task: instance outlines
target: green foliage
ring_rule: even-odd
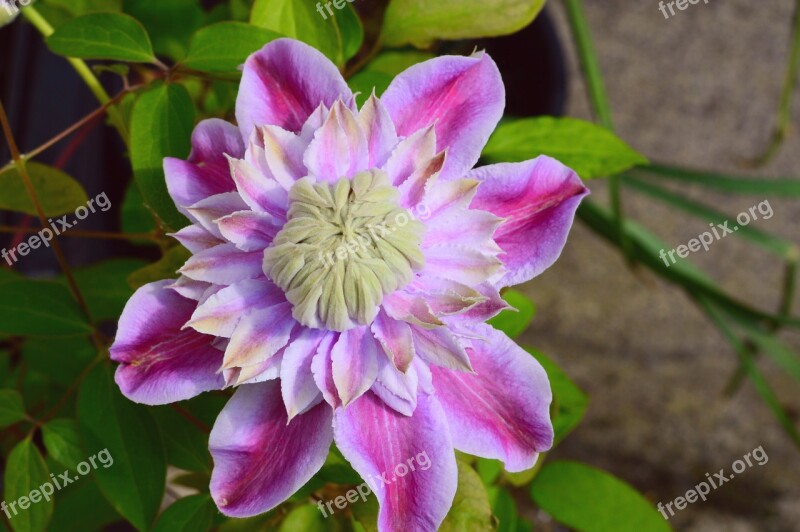
[[[0,429],[14,424],[21,420],[25,419],[25,412],[22,398],[18,391],[11,389],[0,389]]]
[[[156,84],[140,96],[133,110],[131,126],[131,150],[130,154],[135,178],[145,201],[167,226],[173,229],[178,229],[186,225],[187,221],[177,210],[167,192],[163,169],[163,158],[168,157],[186,158],[189,154],[191,134],[194,124],[194,107],[186,88],[178,84]]]
[[[494,162],[514,162],[528,160],[539,155],[547,155],[557,159],[574,170],[583,179],[611,176],[637,165],[646,164],[647,160],[607,129],[581,120],[570,118],[541,117],[511,120],[501,124],[493,134],[483,152],[483,157]]]
[[[39,450],[29,437],[17,444],[7,457],[4,478],[4,500],[8,502],[18,501],[17,513],[9,522],[15,532],[33,532],[44,530],[51,517],[54,503],[51,496],[47,497],[51,500],[46,500],[38,490],[43,484],[51,482],[50,473]],[[31,493],[36,489],[38,495]]]
[[[153,532],[192,532],[210,529],[214,516],[217,511],[212,499],[209,495],[193,495],[176,501],[162,513],[153,529]]]
[[[122,0],[45,0],[45,3],[50,6],[62,8],[73,16],[77,16],[93,12],[107,12],[120,11],[122,8]]]
[[[207,16],[200,3],[195,0],[124,0],[124,11],[139,20],[147,30],[153,41],[153,48],[156,54],[167,56],[174,60],[179,60],[184,57],[191,37],[206,21]]]
[[[43,442],[47,451],[48,455],[69,469],[76,470],[78,466],[86,457],[86,452],[83,447],[79,431],[79,427],[76,421],[69,419],[57,419],[49,422],[42,427]]]
[[[533,21],[544,5],[545,0],[444,0],[433,2],[426,0],[391,0],[385,15],[382,38],[386,46],[399,46],[405,44],[412,44],[423,49],[437,39],[452,40],[492,36],[510,34],[523,28]]]
[[[56,216],[68,213],[74,213],[76,208],[86,204],[88,199],[83,187],[69,175],[55,168],[36,162],[28,162],[25,167],[31,182],[41,201],[42,208],[46,216]],[[0,209],[36,215],[37,212],[25,186],[22,177],[16,168],[12,167],[0,174],[0,190],[4,191],[0,197]]]
[[[280,532],[292,532],[300,530],[307,532],[324,532],[332,528],[327,525],[326,520],[316,505],[306,504],[295,508],[289,513],[282,523],[278,530]]]
[[[152,409],[151,411],[163,435],[168,463],[186,471],[210,472],[211,462],[207,444],[207,437],[193,424],[169,406],[163,406]]]
[[[128,299],[133,295],[133,291],[125,280],[134,272],[146,266],[147,262],[137,259],[113,259],[85,268],[77,269],[73,272],[77,283],[95,320],[116,319],[121,313]]]
[[[149,283],[165,279],[172,279],[177,277],[176,271],[186,262],[191,255],[186,249],[181,246],[177,246],[169,249],[159,261],[148,265],[130,274],[127,279],[128,284],[135,290],[142,286]]]
[[[452,506],[439,530],[443,532],[475,531],[492,530],[493,526],[492,510],[487,491],[479,475],[467,464],[458,459],[458,486]]]
[[[532,321],[536,311],[535,306],[532,301],[523,294],[515,290],[510,289],[503,292],[503,299],[513,308],[503,311],[487,322],[491,325],[506,334],[511,338],[516,338],[525,331]]]
[[[221,22],[203,28],[196,33],[192,39],[187,56],[182,62],[184,66],[206,72],[236,72],[238,67],[243,64],[248,56],[261,48],[267,43],[282,36],[278,33],[259,27],[239,22]],[[226,42],[225,46],[219,45]]]
[[[57,336],[89,332],[90,327],[68,290],[62,285],[45,281],[24,280],[11,281],[0,284],[0,333],[23,335],[48,336]]]
[[[151,62],[156,61],[153,48],[146,30],[136,19],[121,13],[90,13],[71,20],[60,27],[47,40],[48,47],[55,53],[68,57],[75,57],[89,59],[103,59],[127,62]]]
[[[94,474],[101,491],[114,508],[132,524],[140,530],[148,529],[157,514],[164,490],[167,465],[161,436],[158,428],[147,408],[133,403],[121,395],[106,366],[98,366],[86,379],[81,388],[78,400],[78,416],[82,437],[88,453],[96,453],[106,448],[113,459],[113,466],[95,468]]]
[[[665,520],[657,511],[654,506],[626,483],[604,472],[583,464],[567,461],[557,461],[545,465],[532,484],[531,495],[536,504],[558,521],[570,527],[587,532],[606,532],[610,530],[621,532],[638,532],[643,531],[654,532],[671,530]]]

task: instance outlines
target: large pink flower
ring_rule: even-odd
[[[361,108],[335,66],[314,49],[294,40],[276,40],[246,60],[236,110],[238,128],[219,119],[200,122],[192,136],[193,152],[187,161],[167,159],[164,166],[170,195],[193,224],[174,235],[194,256],[180,269],[180,279],[149,284],[134,294],[122,315],[111,358],[120,363],[115,379],[126,397],[149,405],[185,400],[205,391],[238,386],[213,428],[209,445],[215,464],[210,491],[223,514],[242,517],[268,511],[289,497],[320,469],[333,441],[363,478],[377,478],[423,452],[430,458],[430,468],[377,486],[381,530],[433,530],[443,521],[456,491],[457,472],[453,449],[503,461],[509,472],[532,468],[539,452],[549,449],[553,435],[548,411],[552,396],[545,372],[531,356],[484,322],[506,307],[497,290],[530,279],[552,264],[561,252],[579,202],[588,191],[574,172],[549,157],[472,169],[504,109],[504,88],[495,63],[485,54],[440,57],[414,66],[397,77],[380,100],[372,95]]]

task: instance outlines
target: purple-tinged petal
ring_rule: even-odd
[[[431,328],[435,327],[442,326],[443,322],[435,315],[430,307],[425,300],[421,296],[400,290],[384,298],[382,305],[389,317],[423,327]]]
[[[386,358],[380,346],[373,336],[368,327],[362,326],[345,331],[341,333],[338,340],[331,350],[332,368],[333,379],[340,398],[345,407],[362,395],[371,387],[377,375],[379,357]]]
[[[169,193],[181,212],[186,213],[186,208],[209,196],[231,191],[235,189],[228,168],[225,156],[240,157],[244,155],[244,145],[236,127],[220,119],[210,119],[199,122],[192,135],[192,150],[188,161],[172,158],[164,158],[164,169]]]
[[[447,162],[441,176],[443,180],[461,178],[475,165],[486,142],[502,116],[505,104],[505,91],[500,74],[493,60],[482,52],[469,57],[453,56],[443,56],[413,66],[397,76],[382,96],[382,100],[394,122],[399,135],[408,136],[421,129],[435,124],[437,144],[436,151],[448,150]]]
[[[382,532],[433,531],[442,523],[454,498],[457,482],[457,468],[443,409],[432,395],[420,395],[413,417],[405,416],[388,407],[372,393],[368,394],[345,409],[337,409],[334,416],[334,431],[336,444],[345,457],[374,490],[380,505],[378,527]]]
[[[240,367],[223,370],[223,373],[234,371],[226,379],[227,386],[239,386],[243,384],[253,384],[278,379],[281,371],[283,349],[265,361],[250,366]]]
[[[291,419],[305,411],[319,399],[321,395],[320,390],[315,383],[312,371],[312,362],[327,332],[317,329],[303,328],[301,332],[290,341],[284,352],[280,375],[282,395],[289,419]]]
[[[415,207],[423,201],[425,194],[426,188],[435,183],[445,163],[446,157],[446,152],[440,152],[427,162],[427,164],[419,168],[413,173],[399,186],[400,196],[400,205],[409,208]]]
[[[319,181],[335,182],[341,178],[349,178],[359,172],[369,168],[369,155],[367,139],[352,111],[345,107],[341,101],[337,101],[332,108],[322,127],[315,132],[314,136],[305,153],[303,160],[309,174]]]
[[[446,316],[464,313],[488,299],[483,294],[471,287],[455,281],[426,275],[421,275],[408,287],[421,294],[436,316]]]
[[[339,338],[339,333],[329,333],[322,341],[313,358],[311,367],[314,380],[317,386],[321,391],[326,402],[331,406],[335,408],[341,405],[341,401],[339,397],[333,377],[332,350]]]
[[[186,298],[196,301],[200,301],[210,286],[209,282],[195,281],[185,276],[181,276],[173,283],[166,285],[166,288],[176,291],[177,293]]]
[[[169,235],[176,239],[182,245],[192,253],[197,253],[223,243],[219,238],[210,233],[200,225],[189,225],[175,233]]]
[[[265,162],[273,177],[288,190],[293,186],[294,182],[309,174],[303,162],[303,156],[308,146],[307,142],[297,135],[276,126],[266,126],[260,129],[263,142],[263,153]]]
[[[539,453],[549,449],[553,440],[553,430],[549,415],[549,409],[552,398],[550,387],[545,371],[535,359],[503,334],[487,325],[478,325],[474,329],[485,338],[486,342],[475,341],[469,354],[476,374],[471,374],[432,367],[436,395],[446,411],[455,448],[473,455],[502,460],[509,472],[518,472],[534,467]]]
[[[252,310],[269,307],[286,302],[283,292],[271,282],[264,278],[241,281],[219,290],[199,304],[186,325],[193,328],[199,332],[219,337],[230,338],[237,324],[243,315]]]
[[[417,355],[430,364],[447,368],[453,370],[468,372],[472,371],[471,361],[464,348],[445,326],[434,329],[426,329],[419,327],[413,327],[415,347]]]
[[[382,358],[379,363],[380,368],[377,379],[370,390],[380,397],[382,401],[396,411],[407,416],[412,416],[417,404],[418,378],[415,366],[410,366],[405,373],[398,371],[391,362]]]
[[[332,439],[332,410],[327,404],[320,404],[289,422],[281,399],[279,382],[242,385],[221,412],[210,435],[209,448],[214,461],[214,468],[211,480],[211,494],[221,512],[228,516],[242,518],[264,513],[281,503],[303,486],[322,466],[327,456]]]
[[[222,359],[222,353],[212,346],[213,337],[202,335],[192,330],[180,330],[193,311],[196,303],[165,287],[172,281],[166,280],[142,286],[129,300],[120,318],[117,337],[110,350],[112,360],[120,363],[115,379],[123,394],[133,401],[150,405],[165,404],[191,398],[203,392],[221,388],[223,384],[221,377],[216,374]]]
[[[424,248],[442,244],[460,245],[476,247],[484,246],[486,242],[491,242],[494,234],[504,220],[489,212],[480,210],[459,210],[453,209],[448,213],[437,216],[427,221],[426,226],[426,231],[422,246]],[[494,249],[493,245],[490,249]]]
[[[491,278],[501,270],[503,263],[496,256],[488,254],[474,248],[461,245],[437,245],[424,249],[425,263],[422,273],[426,275],[449,278],[458,282],[469,285],[475,285]]]
[[[399,141],[391,118],[380,100],[376,98],[374,92],[361,108],[357,120],[366,136],[369,150],[369,168],[381,168],[387,161],[392,151]]]
[[[230,285],[246,279],[251,279],[263,276],[262,265],[263,252],[243,252],[237,249],[234,244],[225,243],[193,255],[179,271],[186,276],[195,280],[204,281],[216,284]]]
[[[482,167],[471,172],[468,176],[482,181],[471,207],[487,211],[507,219],[495,233],[495,239],[505,253],[501,257],[508,273],[496,284],[500,287],[522,283],[538,275],[555,262],[563,249],[579,203],[589,191],[573,171],[554,159],[544,156],[521,163],[504,163]]]
[[[464,313],[453,318],[463,322],[482,323],[492,318],[504,310],[511,308],[505,300],[500,295],[499,291],[493,284],[486,282],[475,286],[475,289],[485,297],[485,300],[477,304]]]
[[[449,181],[436,180],[426,191],[424,201],[426,220],[434,220],[440,216],[447,215],[454,211],[459,212],[468,208],[477,191],[479,181],[472,179],[458,179]]]
[[[288,343],[292,331],[297,324],[291,314],[292,310],[292,304],[287,302],[261,309],[255,310],[243,316],[237,324],[225,353],[223,365],[223,369],[256,365],[266,361],[275,354]]]
[[[384,168],[388,175],[390,180],[395,186],[399,186],[418,170],[427,166],[436,155],[436,136],[433,126],[415,132],[398,143],[392,152]]]
[[[245,160],[230,159],[230,170],[237,189],[242,198],[254,211],[267,213],[285,221],[288,204],[288,192],[274,179],[265,175]]]
[[[270,245],[275,236],[283,226],[284,222],[267,213],[257,212],[248,210],[234,213],[217,220],[217,225],[222,236],[242,251],[254,251],[263,250]]]
[[[339,98],[352,99],[352,92],[334,64],[313,47],[292,39],[280,39],[271,42],[248,58],[245,64],[236,104],[236,116],[243,139],[249,139],[254,127],[276,125],[293,132],[299,132],[306,120],[321,103],[330,107]]]
[[[244,202],[239,194],[235,191],[215,195],[206,198],[194,204],[188,208],[189,213],[195,218],[202,227],[217,238],[222,239],[222,235],[217,225],[216,220],[236,212],[248,209],[248,205]]]
[[[405,372],[409,367],[415,355],[412,332],[410,327],[406,322],[392,318],[382,309],[376,317],[371,326],[371,330],[376,340],[380,343],[390,362],[401,372]]]

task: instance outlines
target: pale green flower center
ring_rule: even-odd
[[[423,266],[424,260],[420,247],[425,227],[398,203],[399,191],[392,186],[385,172],[374,170],[357,174],[352,180],[344,178],[334,184],[318,183],[307,177],[296,182],[289,193],[290,204],[285,225],[265,252],[264,273],[285,291],[287,299],[294,305],[293,316],[302,324],[310,327],[341,331],[372,322],[384,297],[409,283],[415,272]]]

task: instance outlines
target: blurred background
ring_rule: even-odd
[[[640,267],[631,271],[622,255],[580,223],[576,224],[560,261],[522,290],[537,303],[538,315],[520,340],[550,354],[591,397],[582,425],[554,452],[555,457],[581,459],[626,479],[654,501],[668,502],[754,448],[762,444],[770,459],[767,465],[750,469],[714,492],[706,502],[691,504],[669,521],[676,529],[694,531],[794,531],[800,522],[800,456],[749,382],[729,398],[723,393],[739,362],[727,341],[685,293]],[[800,175],[800,138],[792,132],[771,163],[753,170],[743,163],[763,153],[771,137],[790,49],[794,3],[790,0],[702,2],[665,20],[655,1],[587,0],[585,6],[619,135],[650,159],[710,170],[763,177]],[[772,257],[739,239],[727,238],[690,257],[729,292],[768,310],[780,296],[783,268]],[[735,214],[768,198],[776,215],[756,223],[759,228],[800,244],[800,203],[764,195],[739,197],[681,185],[683,193]],[[629,191],[622,197],[626,213],[660,236],[672,249],[707,230],[703,219],[682,216],[647,197]],[[590,109],[562,5],[553,1],[547,5],[566,48],[569,94],[566,115],[590,119]],[[762,365],[775,391],[796,421],[800,406],[798,383],[768,364]],[[605,182],[591,181],[592,199],[605,201]],[[800,336],[785,332],[784,339],[797,350]],[[800,114],[796,110],[791,123],[797,124]]]

